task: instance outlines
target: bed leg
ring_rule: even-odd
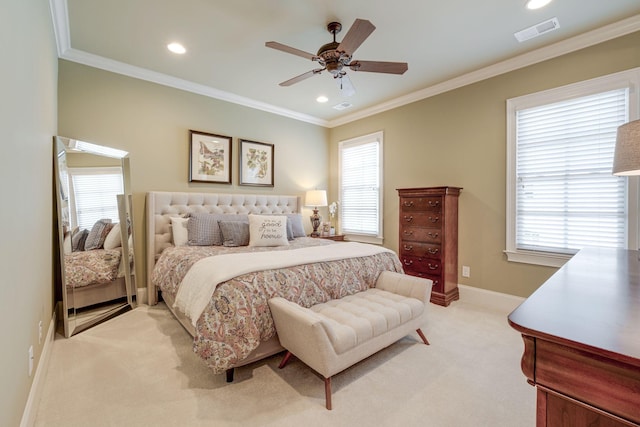
[[[233,382],[234,376],[234,368],[231,368],[226,370],[226,382],[228,383]]]

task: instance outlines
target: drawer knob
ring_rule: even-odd
[[[403,201],[403,206],[406,207],[412,207],[414,206],[414,202],[412,201],[405,201],[404,203]]]
[[[405,265],[409,266],[413,264],[413,261],[411,260],[403,259],[403,261],[404,265]]]
[[[439,267],[438,264],[434,264],[428,263],[428,268],[431,270],[435,270]]]
[[[413,235],[413,231],[411,230],[403,230],[403,234],[408,235]]]
[[[438,221],[439,221],[439,217],[435,216],[437,217],[431,217],[430,215],[429,220],[433,223],[434,223]]]
[[[404,250],[408,251],[412,251],[413,250],[413,246],[412,245],[408,245],[404,244],[403,246]]]
[[[435,232],[436,233],[429,232],[427,233],[429,237],[433,238],[437,238],[439,235],[439,233]]]
[[[411,222],[413,219],[413,217],[411,216],[404,216],[404,218],[407,222]]]
[[[440,249],[434,248],[429,248],[428,247],[427,252],[433,255],[437,254],[439,250]]]
[[[436,201],[430,200],[428,202],[429,206],[434,207],[438,207],[440,203],[440,201]]]

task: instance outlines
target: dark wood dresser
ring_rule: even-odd
[[[525,346],[521,367],[528,381],[537,388],[537,427],[546,426],[640,426],[640,252],[634,251],[598,248],[590,248],[582,250],[558,271],[515,310],[508,317],[510,325],[522,334]]]
[[[453,300],[459,300],[458,283],[458,199],[462,188],[454,187],[429,187],[420,188],[397,189],[399,196],[399,247],[400,259],[406,274],[432,279],[433,283],[431,302],[439,305],[448,306]]]

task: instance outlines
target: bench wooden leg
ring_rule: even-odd
[[[429,341],[427,339],[424,334],[419,327],[416,331],[419,335],[423,341],[426,345],[430,345]]]
[[[328,410],[332,410],[331,393],[332,395],[331,388],[331,378],[330,377],[324,379],[325,385],[325,393],[326,407]]]
[[[287,352],[279,365],[279,369],[282,369],[288,362],[292,355],[293,354],[289,351],[287,351]]]
[[[229,383],[233,382],[234,376],[234,368],[231,368],[226,370],[226,382]]]

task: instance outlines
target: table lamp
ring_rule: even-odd
[[[305,205],[308,206],[313,207],[313,215],[310,216],[311,223],[313,228],[311,235],[311,237],[319,237],[320,235],[317,230],[320,225],[322,218],[318,213],[318,207],[328,206],[327,199],[327,195],[325,190],[310,190],[306,192],[305,201]]]
[[[613,175],[624,176],[640,175],[640,119],[627,123],[618,127],[612,171]]]

